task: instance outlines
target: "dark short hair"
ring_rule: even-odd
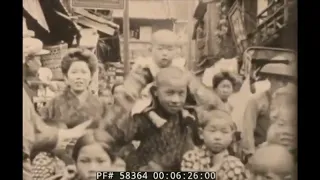
[[[232,86],[234,87],[236,86],[236,82],[237,82],[235,77],[229,72],[227,71],[222,71],[224,72],[220,72],[215,75],[214,76],[212,80],[212,85],[214,89],[218,87],[218,86],[223,80],[227,80],[231,82]]]
[[[73,62],[82,61],[86,63],[92,75],[96,72],[98,64],[98,61],[96,57],[90,50],[83,48],[70,48],[67,53],[63,56],[61,64],[61,69],[63,74],[66,76]]]
[[[115,150],[113,149],[115,146],[115,142],[114,138],[105,131],[104,130],[96,129],[97,130],[90,131],[86,134],[78,139],[75,145],[72,153],[72,157],[74,161],[78,161],[77,160],[79,156],[79,153],[82,148],[88,145],[95,144],[99,144],[109,156],[112,162],[114,162],[116,158],[113,152]]]

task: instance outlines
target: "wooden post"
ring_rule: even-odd
[[[188,3],[188,23],[187,27],[188,37],[188,50],[187,63],[187,67],[189,70],[193,69],[194,59],[194,53],[192,52],[196,51],[193,49],[195,48],[194,43],[192,39],[192,36],[194,27],[194,21],[193,16],[195,8],[195,2],[191,0],[190,0],[185,3]]]
[[[125,77],[129,74],[130,70],[130,63],[129,48],[130,30],[129,12],[129,0],[124,0],[124,4],[123,25],[123,53],[124,71],[124,75]]]

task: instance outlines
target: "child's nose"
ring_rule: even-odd
[[[96,171],[98,166],[97,165],[97,164],[93,162],[94,163],[91,163],[89,168],[91,172],[92,171]]]
[[[176,94],[171,97],[171,101],[174,103],[179,103],[180,102],[180,98],[179,95]]]

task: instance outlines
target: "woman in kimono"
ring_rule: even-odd
[[[224,71],[217,74],[213,77],[212,82],[213,89],[220,98],[225,105],[225,107],[230,113],[233,109],[232,105],[228,102],[229,97],[231,96],[234,91],[237,81],[230,72]]]
[[[69,51],[63,58],[61,64],[62,74],[63,72],[67,87],[63,93],[50,101],[40,114],[44,120],[48,125],[56,127],[60,129],[69,129],[74,127],[87,121],[92,121],[90,128],[96,128],[102,118],[105,114],[106,108],[104,104],[99,100],[98,96],[93,95],[88,89],[89,86],[92,79],[92,75],[96,72],[98,62],[94,54],[92,54],[89,50],[85,49],[76,48],[74,49],[69,49]],[[64,163],[71,164],[73,164],[70,154],[66,153],[68,151],[63,151],[61,152],[41,152],[34,158],[33,163],[35,165],[33,177],[35,179],[41,179],[49,177],[53,166],[60,163],[62,167]],[[71,142],[67,148],[73,148],[73,143]],[[46,165],[50,166],[46,168],[41,168]],[[59,155],[59,159],[54,155]],[[50,165],[53,161],[57,162]],[[60,159],[64,160],[63,164]],[[34,150],[39,152],[42,150]],[[75,138],[73,142],[76,142]]]

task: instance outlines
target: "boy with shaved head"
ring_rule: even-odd
[[[293,176],[295,176],[295,165],[293,156],[288,152],[286,148],[280,145],[269,145],[258,149],[254,154],[250,160],[248,166],[251,175],[250,180],[270,179],[275,180],[284,180],[293,179],[292,175]]]
[[[136,151],[132,152],[126,159],[127,171],[148,171],[146,170],[161,171],[165,170],[174,171],[179,171],[181,159],[183,154],[192,147],[193,143],[199,141],[199,137],[198,137],[195,112],[191,109],[185,108],[185,106],[187,95],[188,77],[185,72],[177,67],[162,68],[155,77],[155,83],[150,89],[152,100],[140,113],[132,113],[130,119],[123,119],[117,130],[121,132],[123,141],[128,143],[133,140],[137,140],[141,142]],[[152,122],[156,118],[158,123]]]

